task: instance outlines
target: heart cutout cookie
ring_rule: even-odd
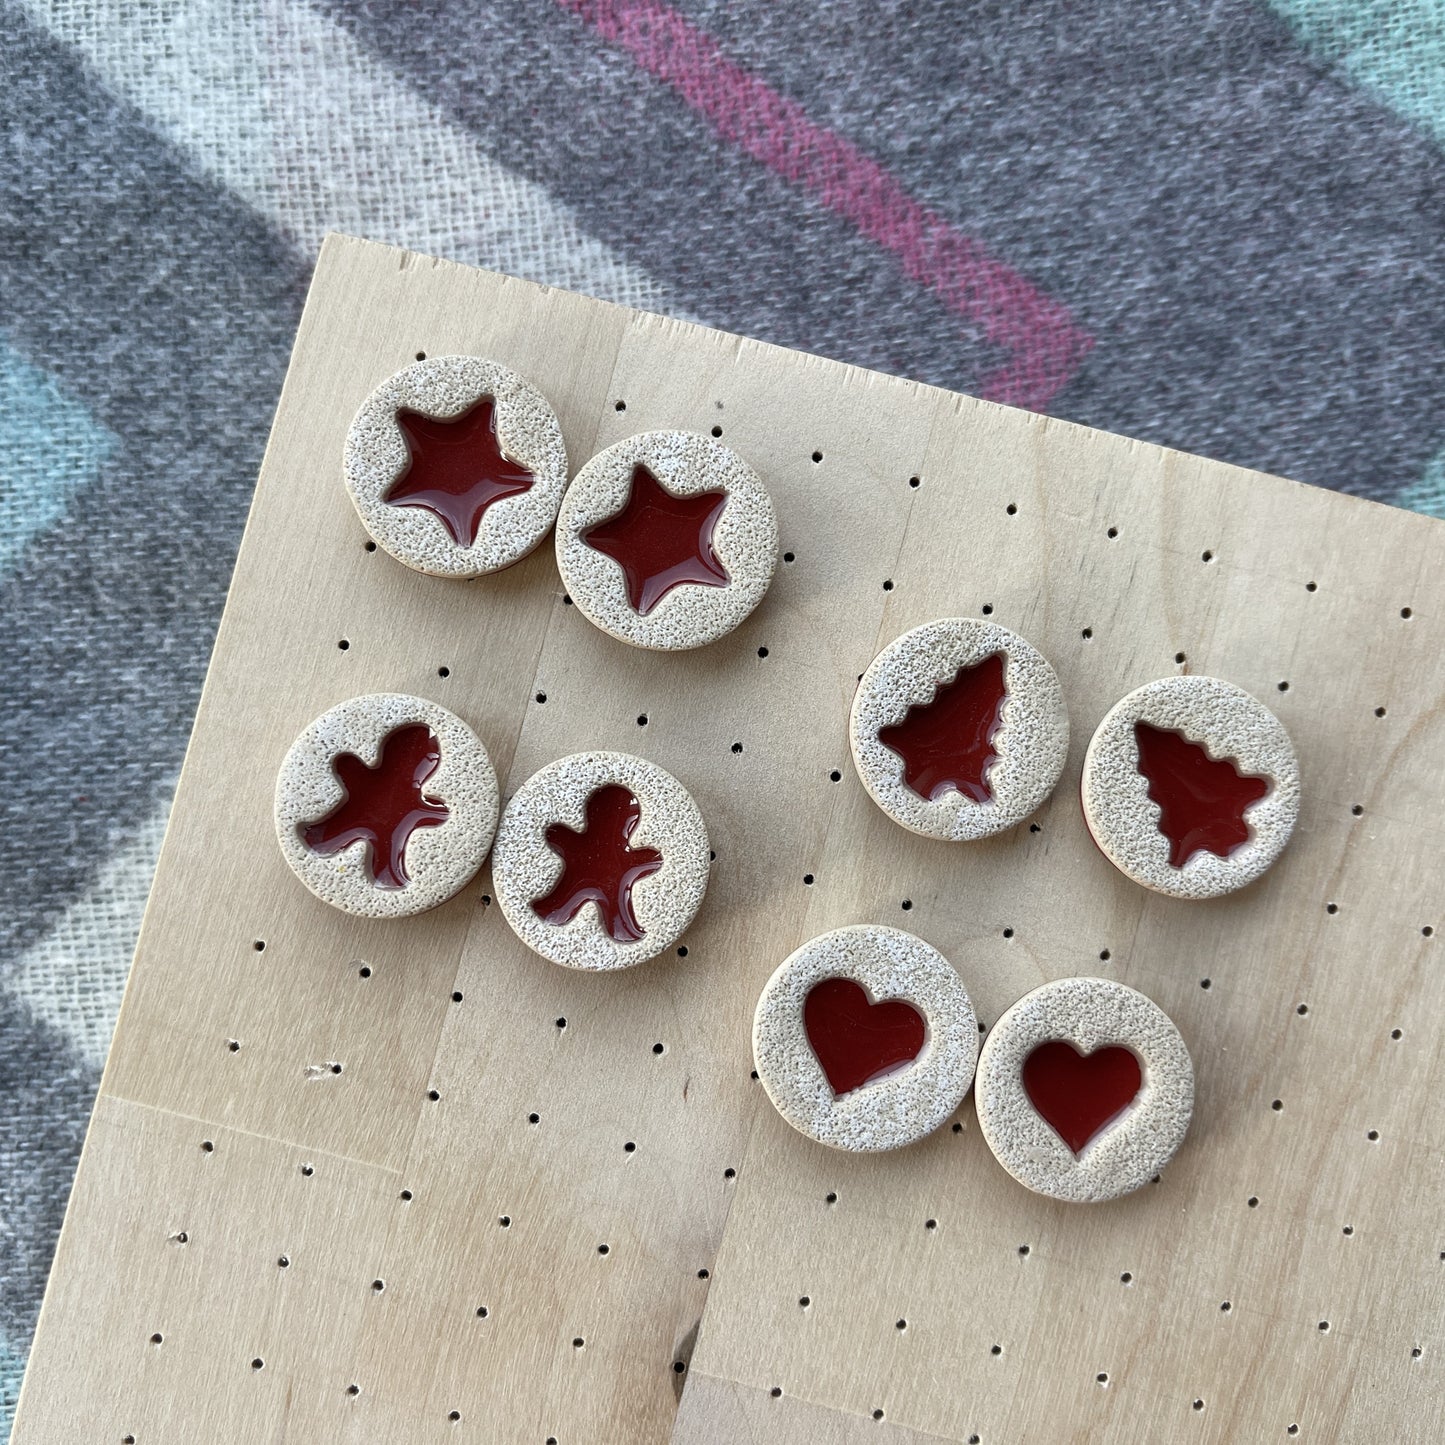
[[[927,1033],[924,1017],[912,1006],[899,998],[873,1002],[860,984],[845,977],[826,978],[810,988],[804,1004],[803,1019],[808,1041],[836,1097],[845,1095],[915,1060],[925,1045]]]
[[[1131,1050],[1118,1046],[1105,1046],[1083,1055],[1067,1040],[1050,1040],[1035,1047],[1024,1061],[1021,1072],[1023,1087],[1034,1108],[1077,1157],[1135,1101],[1143,1082],[1139,1059]]]

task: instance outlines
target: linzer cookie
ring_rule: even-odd
[[[493,857],[493,887],[505,917],[523,942],[545,958],[568,967],[596,970],[620,969],[646,961],[676,942],[693,920],[704,896],[710,868],[709,845],[703,818],[690,794],[670,773],[643,759],[615,751],[573,754],[543,768],[522,785],[505,809]]]
[[[1118,702],[1102,720],[1087,749],[1080,788],[1085,818],[1099,848],[1125,875],[1151,889],[1180,898],[1208,898],[1243,888],[1267,870],[1282,851],[1294,828],[1300,805],[1300,777],[1295,752],[1283,725],[1259,700],[1229,682],[1201,676],[1171,676],[1146,684]]]
[[[1194,1079],[1190,1055],[1173,1021],[1147,997],[1116,982],[1094,978],[1066,978],[1035,989],[1008,1009],[989,1033],[979,1060],[974,1098],[984,1138],[1006,1171],[1033,1191],[1069,1202],[1100,1202],[1133,1192],[1158,1174],[1179,1148],[1193,1115]]]
[[[365,527],[377,544],[409,567],[438,576],[465,578],[500,571],[530,553],[553,527],[567,482],[567,456],[557,416],[540,392],[518,374],[494,362],[470,356],[442,356],[412,363],[386,380],[363,402],[348,431],[345,452],[345,483]]]
[[[758,475],[734,451],[712,438],[680,431],[658,431],[626,438],[598,454],[582,468],[566,493],[556,530],[558,567],[573,602],[592,623],[621,640],[651,650],[683,650],[708,644],[736,628],[759,604],[769,588],[776,563],[778,528],[772,500]]]
[[[496,830],[499,803],[496,777],[486,749],[470,728],[450,711],[426,699],[400,694],[371,694],[350,699],[324,713],[302,732],[285,757],[275,787],[274,820],[281,849],[293,871],[322,900],[351,914],[393,919],[418,913],[450,899],[471,880],[484,861]]]
[[[973,1007],[959,975],[935,948],[909,933],[885,926],[850,926],[811,939],[783,962],[765,986],[753,1017],[753,1047],[757,1073],[775,1107],[794,1128],[823,1144],[850,1151],[880,1151],[901,1147],[925,1137],[957,1110],[972,1083],[978,1052],[978,1027]]]
[[[994,835],[1026,819],[1047,797],[1059,778],[1068,750],[1069,724],[1061,686],[1053,668],[1027,641],[1002,626],[981,620],[950,618],[919,626],[894,641],[874,659],[857,687],[850,720],[851,751],[859,775],[874,801],[895,821],[917,833],[954,842]]]

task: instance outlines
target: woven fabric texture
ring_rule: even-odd
[[[941,0],[788,4],[739,0],[0,0],[0,772],[8,781],[0,812],[0,1428],[7,1424],[310,267],[323,232],[333,227],[730,329],[1445,517],[1445,15],[1437,0],[1003,0],[966,8]],[[54,778],[86,779],[55,821]]]

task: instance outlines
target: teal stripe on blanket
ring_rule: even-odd
[[[1397,112],[1429,128],[1438,139],[1445,143],[1445,5],[1439,0],[1270,0],[1271,7],[1292,26],[1304,44],[1320,58],[1340,66],[1356,83],[1369,90]]]
[[[60,520],[73,497],[93,480],[117,444],[113,433],[92,418],[83,406],[63,394],[54,379],[30,363],[0,333],[0,577],[11,568],[30,540]]]
[[[1445,519],[1445,449],[1434,456],[1419,481],[1401,491],[1392,499],[1397,505],[1438,518]]]
[[[0,1440],[8,1439],[12,1426],[19,1391],[25,1368],[25,1359],[11,1348],[2,1336],[0,1336]]]

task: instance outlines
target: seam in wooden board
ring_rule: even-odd
[[[809,1409],[857,1422],[866,1428],[875,1429],[880,1424],[885,1427],[884,1440],[902,1435],[908,1437],[904,1445],[957,1445],[956,1437],[942,1436],[926,1432],[900,1422],[886,1420],[877,1423],[868,1413],[851,1410],[813,1398],[805,1394],[788,1391],[788,1398],[806,1405]],[[689,1385],[696,1379],[727,1387],[735,1393],[746,1392],[756,1397],[769,1395],[769,1388],[707,1371],[689,1371]],[[771,1432],[759,1436],[752,1430],[751,1423],[738,1420],[734,1424],[747,1424],[746,1441],[735,1436],[727,1445],[774,1445],[774,1437]]]

